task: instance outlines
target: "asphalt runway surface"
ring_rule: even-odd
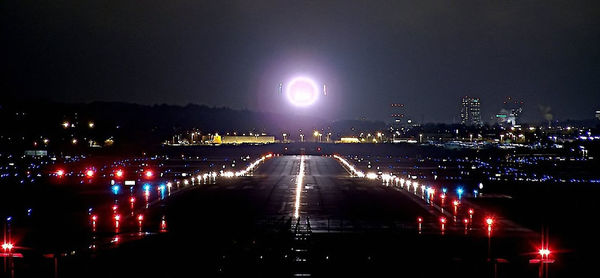
[[[59,277],[308,277],[430,277],[442,275],[452,277],[534,277],[537,273],[537,268],[528,264],[532,246],[537,243],[530,233],[507,220],[489,238],[483,226],[483,214],[476,214],[472,225],[465,229],[460,218],[455,222],[450,216],[442,234],[439,219],[443,214],[418,196],[400,188],[382,185],[380,181],[352,178],[337,160],[328,156],[304,156],[305,168],[302,187],[296,187],[302,157],[289,155],[272,157],[259,166],[252,176],[218,180],[218,182],[191,187],[150,206],[146,214],[148,226],[159,227],[161,220],[166,220],[165,232],[154,231],[141,236],[124,232],[120,236],[124,239],[105,248],[57,259]],[[53,264],[52,259],[38,263],[39,273],[50,274]],[[89,242],[98,241],[98,234],[88,231]],[[419,230],[418,216],[424,219]]]

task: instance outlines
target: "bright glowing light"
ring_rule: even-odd
[[[422,217],[418,217],[417,220],[420,224],[421,223],[423,222],[423,218]]]
[[[378,175],[376,173],[372,172],[368,173],[367,172],[366,176],[368,179],[372,179],[373,180],[378,178]]]
[[[141,214],[140,215],[139,214],[137,218],[138,220],[139,221],[143,221],[144,216]]]
[[[95,172],[91,169],[88,169],[86,172],[86,176],[90,178],[94,176]]]
[[[486,222],[488,226],[491,226],[493,223],[494,222],[492,218],[491,217],[487,217],[489,218],[486,218]]]
[[[116,195],[117,195],[120,189],[120,186],[118,185],[114,185],[112,188],[113,193]]]
[[[13,249],[14,245],[11,243],[6,243],[6,242],[2,244],[2,247],[4,250],[8,250],[9,252]]]
[[[316,83],[312,80],[306,77],[298,77],[291,80],[288,84],[286,88],[286,95],[288,99],[293,105],[303,107],[308,106],[314,103],[318,98],[319,93],[319,89]]]
[[[446,223],[446,218],[445,217],[441,217],[440,220],[441,223],[444,224]]]
[[[60,177],[62,177],[64,174],[64,170],[60,169],[56,171],[56,175]]]
[[[235,173],[231,171],[227,171],[222,173],[221,172],[221,176],[230,178],[235,176]]]
[[[119,169],[115,172],[115,176],[119,178],[123,177],[124,175],[124,171],[120,169]]]
[[[549,249],[541,248],[543,249],[539,249],[539,251],[538,251],[541,256],[544,257],[548,257],[550,253],[551,253]]]
[[[147,178],[151,178],[155,175],[154,174],[152,170],[146,170],[144,174],[145,177]]]

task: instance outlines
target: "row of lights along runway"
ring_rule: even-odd
[[[98,243],[97,235],[113,234],[111,238],[106,238],[105,247],[111,247],[129,239],[136,239],[153,233],[144,231],[149,227],[148,222],[153,222],[146,218],[145,212],[153,205],[178,192],[190,187],[205,184],[216,184],[218,177],[229,178],[248,176],[264,161],[273,157],[273,153],[262,156],[249,164],[242,170],[235,172],[228,171],[203,173],[186,173],[187,179],[162,181],[154,186],[148,181],[143,183],[135,189],[135,181],[124,181],[118,178],[125,176],[122,169],[115,170],[114,177],[110,182],[110,189],[114,203],[102,205],[98,209],[89,208],[87,213],[91,230],[91,242],[87,249],[96,251]],[[11,258],[20,258],[24,255],[19,250],[31,249],[31,246],[22,246],[13,240],[15,238],[12,233],[13,229],[11,223],[15,221],[13,216],[8,216],[5,220],[4,238],[1,247],[0,257]],[[158,219],[158,232],[167,232],[167,222],[166,217],[163,213]],[[90,179],[95,177],[95,171],[90,168],[84,172],[84,177]],[[66,174],[66,170],[60,169],[52,174],[58,178],[63,178]],[[154,177],[155,173],[151,170],[145,170],[143,176],[148,180]],[[64,250],[59,256],[67,256],[79,253],[75,250]],[[100,217],[99,211],[110,211],[110,217]],[[146,202],[142,205],[138,204],[138,194]],[[27,209],[27,217],[32,217],[32,209]],[[55,257],[59,255],[55,254],[48,254],[44,257]],[[156,188],[157,194],[152,193],[152,187]],[[129,186],[128,190],[122,190],[122,186]],[[127,213],[121,214],[125,209]],[[129,194],[123,193],[129,190]],[[152,195],[157,196],[152,199]]]
[[[189,187],[204,184],[212,184],[216,183],[218,177],[229,178],[240,177],[249,175],[259,164],[272,157],[272,153],[259,158],[250,164],[244,169],[236,172],[228,171],[222,172],[218,174],[214,172],[192,175],[194,174],[185,174],[192,177],[181,181],[176,180],[160,183],[157,187],[157,198],[151,202],[150,199],[152,186],[148,183],[143,184],[141,188],[145,204],[142,211],[136,210],[136,197],[134,191],[133,186],[130,187],[130,194],[125,202],[129,202],[130,214],[124,217],[119,213],[119,199],[120,185],[111,181],[111,190],[114,195],[114,203],[112,206],[112,215],[114,231],[115,235],[111,241],[111,243],[119,244],[120,240],[122,222],[129,219],[133,220],[132,222],[137,225],[137,235],[143,235],[148,234],[143,232],[144,215],[143,210],[149,208],[151,204],[159,202],[172,194]],[[94,211],[91,207],[88,212],[91,220],[92,232],[96,233],[99,219],[98,215],[93,213]],[[159,224],[159,232],[166,232],[166,217],[162,214]],[[94,243],[89,248],[95,248]]]
[[[434,203],[436,189],[432,186],[422,185],[417,181],[401,178],[391,174],[377,174],[372,172],[366,174],[362,171],[358,170],[345,159],[338,155],[333,155],[337,160],[344,165],[353,177],[365,178],[371,180],[376,180],[381,179],[384,185],[388,186],[392,185],[397,187],[402,188],[418,197],[439,211],[441,215],[440,219],[440,226],[442,234],[445,232],[448,222],[447,217],[453,218],[454,222],[458,222],[458,215],[464,202],[462,198],[464,194],[462,187],[458,187],[456,191],[457,198],[452,201],[452,213],[445,209],[446,201],[449,194],[445,188],[441,188],[440,201],[439,205]],[[466,212],[469,214],[461,221],[465,224],[464,229],[465,234],[472,229],[474,209],[470,207]],[[488,235],[491,235],[492,230],[495,220],[493,216],[486,216],[485,223],[487,229]],[[423,217],[418,217],[417,220],[419,233],[422,232]]]
[[[410,178],[401,178],[391,174],[379,174],[371,172],[366,174],[355,167],[344,158],[338,155],[332,156],[341,163],[352,177],[363,178],[371,180],[381,180],[384,185],[406,190],[414,196],[426,202],[426,204],[436,209],[441,215],[439,218],[439,225],[442,236],[444,235],[449,224],[447,218],[452,218],[454,223],[458,225],[458,217],[461,211],[465,216],[462,220],[464,227],[464,234],[466,235],[473,230],[477,230],[474,223],[473,219],[475,211],[472,205],[467,209],[461,208],[465,205],[469,205],[467,201],[462,199],[465,194],[463,187],[457,187],[455,193],[455,199],[451,202],[452,208],[449,212],[446,208],[446,200],[450,194],[446,188],[441,188],[439,196],[439,204],[435,204],[437,188],[422,184],[417,181]],[[529,263],[540,263],[540,266],[545,264],[554,263],[548,243],[544,241],[538,251],[540,259],[532,259]],[[496,221],[495,216],[489,215],[483,218],[483,223],[482,228],[486,233],[488,240],[488,259],[490,256],[490,242]],[[423,230],[424,218],[420,216],[417,219],[417,226],[418,234],[421,234]],[[477,197],[477,191],[474,191],[473,197]]]

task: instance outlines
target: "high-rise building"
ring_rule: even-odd
[[[595,113],[595,115],[596,119],[600,120],[600,110],[596,110]]]
[[[481,103],[479,98],[470,97],[465,95],[462,99],[460,115],[461,119],[461,124],[466,125],[482,125],[480,107]]]
[[[395,103],[391,103],[391,111],[392,125],[393,129],[398,130],[402,128],[403,127],[404,113],[404,104]]]

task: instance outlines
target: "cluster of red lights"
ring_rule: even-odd
[[[488,229],[488,231],[491,231],[491,228],[494,223],[494,218],[493,218],[489,216],[485,218],[485,224],[487,225]],[[447,223],[447,219],[444,217],[440,217],[439,220],[441,224],[445,224]],[[417,221],[419,224],[423,223],[423,218],[418,216]],[[474,210],[473,209],[469,209],[468,212],[471,218],[474,212]],[[469,221],[469,219],[468,218],[464,218],[463,221],[466,225]],[[545,252],[548,250],[546,249],[541,249],[540,248],[540,252],[542,252],[541,250],[546,250]]]
[[[11,252],[14,247],[14,245],[12,243],[8,242],[4,242],[2,245],[2,250],[3,248],[4,252]]]
[[[113,177],[120,179],[125,177],[125,171],[122,169],[116,169],[113,173]],[[154,178],[155,173],[151,169],[147,169],[143,171],[143,177],[147,179],[151,179]],[[93,168],[88,168],[84,170],[84,172],[85,177],[92,178],[95,176],[96,172]],[[66,175],[66,171],[65,170],[61,168],[62,169],[57,169],[54,173],[57,177],[61,178],[65,176]]]

